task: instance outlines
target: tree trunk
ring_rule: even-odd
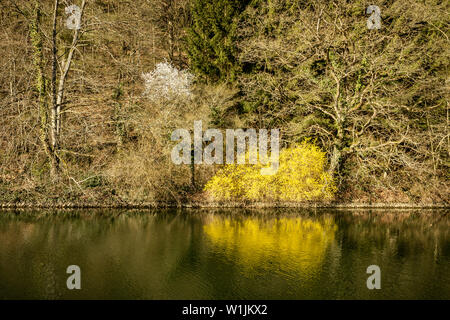
[[[52,71],[52,102],[51,123],[50,127],[51,133],[50,135],[51,139],[52,154],[51,158],[53,171],[52,169],[53,177],[56,177],[60,170],[60,161],[59,154],[61,126],[61,113],[64,100],[64,94],[66,81],[71,65],[73,57],[79,38],[79,29],[75,29],[71,46],[66,60],[61,63],[62,69],[58,84],[56,79],[57,69],[57,55],[56,38],[57,32],[56,28],[57,24],[57,11],[59,4],[59,0],[55,0],[54,5],[53,27],[52,32],[52,52],[53,56]],[[80,9],[80,24],[82,19],[84,9],[86,4],[86,0],[83,0]]]
[[[331,156],[329,172],[332,177],[333,178],[335,178],[337,174],[338,175],[340,167],[341,157],[342,159],[342,153],[339,147],[335,144],[333,148],[332,154]]]
[[[330,161],[330,165],[329,172],[332,178],[336,178],[336,176],[339,176],[340,168],[342,160],[342,152],[343,148],[344,138],[343,124],[341,123],[337,123],[337,135],[335,140],[331,157]]]
[[[60,170],[59,165],[59,158],[57,153],[59,149],[59,139],[57,129],[57,117],[58,119],[57,106],[58,102],[57,101],[56,80],[57,74],[57,53],[56,40],[57,32],[56,28],[57,24],[57,11],[59,4],[59,0],[55,0],[54,5],[53,19],[52,32],[52,75],[51,79],[52,99],[51,122],[50,128],[51,132],[51,148],[52,146],[51,161],[52,165],[51,176],[55,179],[58,175]]]
[[[36,89],[39,95],[38,107],[39,125],[39,138],[42,145],[43,149],[49,160],[52,174],[54,171],[54,163],[52,160],[52,151],[48,137],[48,108],[46,96],[47,86],[47,81],[45,77],[44,69],[43,38],[40,30],[41,20],[41,14],[39,1],[35,2],[34,16],[30,25],[30,36],[32,43],[34,54],[34,62],[36,73]]]
[[[195,152],[194,151],[194,144],[192,144],[191,147],[191,163],[190,167],[191,171],[191,185],[194,190],[196,188],[195,181],[195,173],[194,156]]]

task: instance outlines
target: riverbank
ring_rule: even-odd
[[[335,202],[325,203],[303,202],[212,202],[186,202],[182,203],[170,202],[152,202],[130,203],[80,203],[72,202],[60,203],[56,202],[40,203],[0,203],[0,208],[53,208],[57,209],[66,208],[70,209],[97,208],[135,209],[156,208],[323,208],[346,209],[363,209],[367,208],[394,209],[450,209],[450,205],[445,203],[426,204],[406,203],[341,203]]]
[[[220,201],[212,199],[204,192],[199,191],[185,194],[184,196],[165,200],[143,199],[131,194],[127,196],[120,195],[115,189],[108,185],[99,186],[94,188],[77,189],[65,188],[47,184],[40,188],[14,188],[0,184],[0,208],[53,208],[58,209],[65,208],[69,209],[98,208],[135,209],[158,208],[338,208],[348,209],[369,208],[390,208],[411,209],[434,208],[450,208],[450,203],[447,198],[435,199],[412,199],[396,194],[386,195],[386,192],[374,192],[370,195],[362,193],[351,194],[349,193],[337,195],[333,201],[304,201],[300,202],[286,201],[274,201],[226,200]]]

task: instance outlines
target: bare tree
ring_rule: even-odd
[[[423,135],[424,115],[441,119],[446,107],[445,100],[446,92],[442,76],[433,71],[433,61],[428,57],[448,47],[448,37],[434,27],[445,5],[428,6],[416,1],[405,11],[402,1],[395,1],[380,13],[388,18],[383,20],[381,29],[367,29],[365,8],[359,4],[338,0],[331,2],[316,0],[306,5],[296,2],[274,1],[270,4],[248,9],[240,23],[241,39],[239,43],[242,64],[255,72],[242,75],[240,80],[248,107],[255,111],[249,121],[264,126],[282,126],[286,141],[293,142],[306,137],[315,137],[330,155],[330,171],[339,181],[343,174],[343,165],[346,160],[351,159],[353,173],[358,178],[381,174],[394,177],[398,169],[417,170],[424,167],[424,159],[429,158],[424,151],[428,141]],[[443,124],[435,124],[433,140],[443,151],[448,133]],[[449,63],[442,59],[439,64]]]
[[[51,173],[52,177],[57,177],[60,170],[60,154],[61,116],[64,104],[64,95],[67,79],[81,33],[80,26],[74,28],[73,38],[70,47],[62,55],[58,56],[58,47],[57,42],[58,30],[57,26],[58,18],[58,11],[60,4],[60,0],[54,0],[51,36],[51,76],[50,80],[51,96],[50,120],[48,122],[48,104],[46,100],[47,82],[44,69],[46,62],[44,54],[44,33],[42,29],[42,18],[40,2],[35,1],[34,18],[30,26],[30,32],[33,45],[36,74],[36,86],[39,93],[40,137],[44,148],[49,158],[51,165]],[[86,4],[86,0],[82,0],[78,18],[77,24],[81,25],[84,11]]]
[[[152,21],[157,28],[159,34],[159,38],[162,40],[161,44],[166,51],[170,62],[179,67],[185,67],[185,59],[183,51],[183,39],[185,35],[185,29],[189,22],[190,17],[189,12],[189,1],[185,0],[151,0],[152,8]]]
[[[72,61],[80,36],[80,27],[75,28],[72,43],[68,51],[67,56],[63,55],[63,59],[60,63],[58,60],[56,44],[57,27],[56,23],[59,0],[55,0],[52,36],[52,51],[53,55],[52,76],[52,82],[51,80],[53,101],[51,123],[51,134],[53,155],[56,172],[59,168],[59,157],[58,153],[59,149],[59,139],[61,132],[61,113],[64,102],[64,94],[65,86],[68,74],[69,73]],[[86,0],[82,0],[79,15],[79,23],[81,26],[84,11],[86,4]],[[56,82],[57,67],[58,63],[61,67],[59,82]]]

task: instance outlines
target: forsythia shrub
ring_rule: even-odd
[[[216,200],[251,200],[255,201],[270,200],[293,201],[318,200],[331,200],[336,190],[335,184],[329,173],[324,170],[326,159],[325,153],[316,146],[307,141],[306,141],[295,147],[281,150],[279,159],[280,165],[278,171],[273,175],[261,175],[260,170],[263,166],[260,164],[250,165],[228,164],[218,171],[214,177],[206,183],[205,190],[210,196]]]

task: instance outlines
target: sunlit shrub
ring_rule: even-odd
[[[325,171],[326,155],[316,146],[307,141],[306,141],[295,147],[281,150],[280,155],[280,166],[278,171],[273,175],[261,175],[260,171],[262,164],[248,165],[228,164],[218,171],[216,175],[206,184],[205,190],[214,200],[248,200],[259,201],[270,200],[289,201],[332,200],[336,189],[333,181],[329,173]]]

